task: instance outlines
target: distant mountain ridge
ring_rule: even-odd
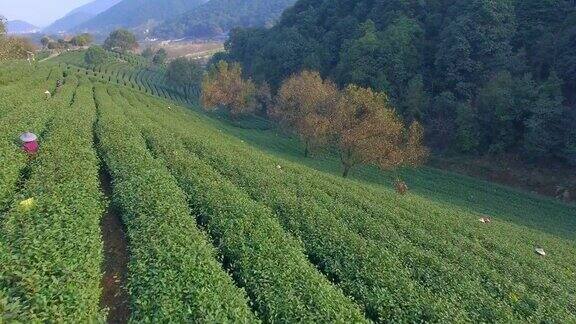
[[[43,30],[45,33],[52,33],[65,32],[71,30],[95,17],[99,14],[107,10],[120,2],[122,0],[96,0],[75,9],[66,14],[65,16],[59,19]]]
[[[176,17],[206,2],[208,0],[123,0],[105,11],[100,13],[88,21],[76,27],[74,30],[78,32],[107,32],[117,28],[130,28],[132,29],[144,26],[147,30],[148,25],[153,26],[157,25],[168,19]]]
[[[281,15],[284,10],[294,4],[297,0],[211,0],[204,4],[187,12],[174,21],[168,21],[154,30],[153,34],[158,37],[167,38],[196,37],[211,37],[228,31],[236,27],[258,27],[271,26]]]
[[[115,5],[121,2],[123,0],[96,0],[77,8],[68,13],[67,16],[79,13],[89,13],[94,15],[94,16],[99,14],[109,9]]]
[[[10,34],[20,34],[35,33],[41,30],[40,29],[40,28],[25,21],[19,20],[13,20],[7,22],[7,32]]]

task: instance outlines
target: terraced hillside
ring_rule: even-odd
[[[119,319],[114,305],[102,297],[110,287],[105,279],[111,256],[104,214],[111,211],[120,218],[126,238],[127,274],[115,277],[126,295],[124,314],[134,322],[562,322],[576,322],[576,207],[430,168],[401,171],[411,190],[405,197],[397,194],[388,186],[394,176],[364,167],[350,179],[341,179],[335,158],[301,159],[297,142],[259,126],[252,130],[248,124],[230,124],[191,107],[185,107],[154,91],[140,78],[122,73],[133,65],[116,64],[101,72],[50,61],[32,68],[16,62],[0,67],[0,182],[0,322],[83,322]],[[40,135],[41,152],[31,161],[20,152],[14,139],[26,129]],[[43,92],[54,87],[56,78],[65,80],[63,88],[48,100]],[[485,225],[477,220],[487,214],[494,222]],[[545,258],[535,253],[536,246],[548,252]]]
[[[123,54],[107,51],[108,57],[104,63],[97,66],[91,66],[85,63],[84,58],[85,51],[74,51],[64,53],[55,58],[51,62],[60,64],[62,68],[69,70],[74,73],[80,73],[86,76],[96,78],[103,82],[113,83],[131,87],[134,89],[165,98],[187,104],[195,104],[194,98],[198,97],[199,89],[192,87],[185,88],[172,85],[167,83],[165,79],[166,70],[162,67],[151,67],[147,61],[141,56],[129,54]]]

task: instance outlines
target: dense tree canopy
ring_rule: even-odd
[[[150,60],[152,59],[155,53],[153,48],[151,46],[147,46],[141,53],[141,57],[142,56],[147,59]]]
[[[198,63],[184,57],[180,57],[170,62],[167,69],[166,76],[168,82],[174,85],[188,87],[199,86],[202,81],[203,76],[204,72],[202,68]]]
[[[87,64],[93,66],[102,65],[100,64],[106,63],[105,62],[107,58],[107,54],[105,50],[101,47],[99,46],[92,46],[86,51],[84,59]]]
[[[270,29],[236,29],[226,45],[228,53],[217,58],[241,62],[246,74],[258,82],[268,81],[274,92],[278,90],[283,80],[300,71],[308,69],[321,71],[321,76],[331,78],[342,88],[351,83],[385,92],[405,121],[420,120],[424,126],[428,143],[436,149],[479,154],[516,153],[531,158],[551,158],[574,163],[574,134],[576,114],[576,4],[571,0],[369,0],[300,0],[293,7],[286,10],[278,24]]]
[[[46,48],[47,48],[48,44],[53,40],[51,38],[47,36],[43,36],[40,41],[43,47]]]
[[[91,34],[87,33],[82,33],[73,37],[70,43],[75,46],[86,46],[90,45],[93,41],[93,38]]]
[[[120,52],[124,52],[131,51],[137,48],[138,44],[135,35],[129,31],[124,29],[119,29],[112,32],[104,42],[104,48],[108,50]]]
[[[166,61],[167,57],[167,53],[165,49],[161,48],[154,53],[154,54],[152,58],[152,63],[156,65],[164,65]]]
[[[330,130],[330,114],[338,99],[338,89],[333,82],[322,80],[320,73],[305,71],[297,75],[292,76],[284,82],[279,90],[275,105],[270,114],[273,119],[277,120],[283,129],[293,132],[301,138],[305,145],[305,150],[304,155],[308,156],[310,150],[325,141]]]
[[[219,108],[225,109],[230,115],[233,118],[252,113],[256,110],[258,105],[257,94],[257,89],[255,85],[251,80],[247,80],[242,77],[242,68],[237,64],[222,61],[212,67],[202,82],[202,103],[205,109],[209,110]]]
[[[404,124],[389,103],[387,96],[383,93],[374,92],[369,88],[364,88],[353,85],[349,85],[340,98],[332,114],[331,131],[340,154],[341,161],[344,169],[343,174],[346,178],[351,168],[359,164],[371,164],[383,169],[388,170],[407,165],[411,166],[421,164],[427,156],[427,150],[423,145],[423,131],[416,121],[407,131]]]

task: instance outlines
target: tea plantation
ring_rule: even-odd
[[[214,322],[218,323],[297,322],[348,323],[375,322],[482,322],[576,323],[576,207],[478,180],[426,167],[389,174],[367,167],[356,170],[350,179],[341,178],[336,157],[302,158],[299,143],[253,121],[231,123],[213,114],[205,114],[178,90],[163,83],[162,71],[149,71],[126,58],[99,68],[87,68],[72,56],[31,66],[20,62],[2,63],[0,70],[0,322],[103,322],[109,315],[109,306],[102,302],[106,236],[102,234],[101,220],[106,210],[113,208],[122,219],[129,256],[125,283],[130,322]],[[39,135],[40,152],[31,160],[20,150],[17,136],[27,130]],[[392,188],[392,180],[400,174],[410,188],[408,195],[398,195]],[[101,173],[110,174],[112,193],[104,195]],[[546,257],[535,253],[536,247],[546,250]],[[484,224],[478,219],[489,216],[493,222]],[[63,87],[55,89],[56,80],[63,80]]]

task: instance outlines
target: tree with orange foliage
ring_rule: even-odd
[[[257,107],[257,90],[255,84],[250,80],[243,79],[241,66],[236,63],[229,64],[227,61],[220,61],[210,69],[209,73],[205,76],[202,85],[202,103],[206,110],[211,110],[221,107],[227,110],[233,119],[254,112]]]
[[[330,114],[338,99],[339,93],[337,86],[332,82],[327,80],[323,80],[318,72],[304,71],[299,74],[295,75],[284,81],[278,93],[275,105],[270,113],[271,117],[279,122],[282,128],[287,129],[297,134],[305,144],[304,155],[307,157],[312,149],[325,142],[330,126]]]
[[[263,83],[257,86],[256,97],[257,106],[256,113],[262,116],[266,116],[271,108],[273,103],[272,90],[267,82],[263,82]]]
[[[429,153],[423,145],[423,134],[422,127],[416,122],[412,124],[408,130],[390,105],[387,96],[383,93],[374,92],[373,90],[351,85],[344,92],[336,106],[332,119],[333,138],[339,151],[343,168],[343,176],[347,177],[351,169],[358,164],[369,164],[374,165],[384,170],[389,170],[404,166],[415,166],[423,163]]]

